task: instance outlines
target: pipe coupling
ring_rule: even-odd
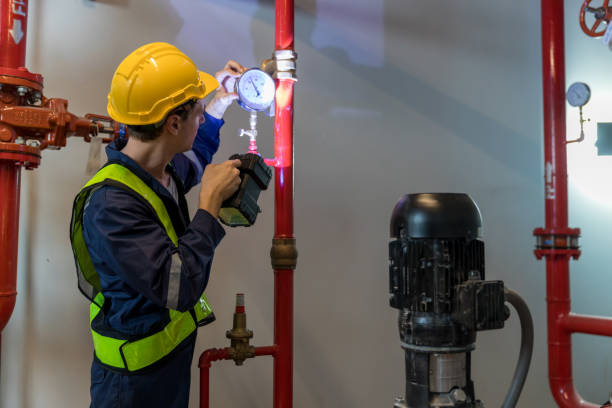
[[[273,245],[270,252],[271,260],[273,269],[289,269],[293,270],[296,268],[298,255],[295,238],[281,238],[279,239],[273,239]]]
[[[273,77],[276,79],[289,79],[297,82],[296,70],[296,66],[297,54],[294,50],[276,50],[273,55],[274,63],[274,70]]]

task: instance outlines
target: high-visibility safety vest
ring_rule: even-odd
[[[83,237],[83,215],[88,199],[94,191],[105,185],[112,185],[135,193],[147,202],[153,209],[174,245],[178,247],[178,238],[170,217],[160,197],[141,179],[123,165],[116,163],[109,163],[99,171],[81,190],[74,201],[71,225],[71,242],[76,263],[79,289],[91,301],[90,310],[90,324],[96,357],[103,364],[119,371],[133,372],[146,368],[167,356],[199,327],[214,321],[214,315],[204,294],[193,308],[186,312],[169,309],[169,321],[162,330],[144,337],[135,339],[129,336],[113,332],[102,334],[96,329],[104,320],[104,297],[101,291],[100,279],[94,267]]]

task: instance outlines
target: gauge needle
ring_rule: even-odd
[[[253,78],[249,78],[250,82],[253,86],[253,87],[257,93],[257,96],[260,96],[260,93],[254,83],[252,79]]]

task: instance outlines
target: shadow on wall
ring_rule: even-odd
[[[84,5],[91,7],[95,7],[95,3],[105,4],[113,6],[125,7],[129,7],[130,0],[82,0]]]
[[[100,24],[99,20],[91,24],[97,31],[102,30],[105,45],[112,44],[117,57],[111,65],[115,68],[124,57],[137,48],[150,42],[161,41],[174,44],[185,23],[184,19],[180,16],[172,2],[167,0],[80,0],[84,8],[107,12],[99,14],[106,20],[110,19],[116,28],[108,32],[108,25]],[[82,14],[87,18],[91,18],[91,12]]]
[[[403,112],[391,112],[386,108],[392,100],[400,101],[402,105],[441,126],[486,155],[525,177],[534,178],[541,172],[536,162],[516,160],[527,152],[539,152],[537,139],[513,130],[502,122],[437,89],[420,79],[409,74],[406,68],[390,61],[389,52],[409,57],[411,50],[396,41],[391,43],[391,37],[408,39],[406,43],[419,41],[436,48],[458,52],[464,51],[488,58],[512,60],[523,52],[520,41],[501,41],[516,35],[516,25],[508,25],[491,31],[491,23],[487,18],[481,17],[482,25],[466,25],[461,22],[429,25],[424,27],[425,21],[430,21],[434,10],[445,10],[446,14],[456,15],[469,21],[471,12],[486,13],[477,7],[467,10],[464,2],[454,5],[442,0],[426,2],[415,2],[408,7],[397,0],[379,0],[384,8],[383,26],[373,28],[384,32],[384,45],[383,62],[381,66],[370,66],[356,62],[345,48],[331,47],[317,47],[313,40],[315,30],[329,30],[328,35],[334,35],[333,27],[321,27],[319,13],[324,5],[324,12],[334,18],[327,21],[356,21],[360,24],[369,24],[368,5],[353,8],[347,1],[344,5],[327,1],[317,7],[317,0],[296,0],[295,29],[295,41],[307,44],[331,61],[358,78],[374,87],[387,99],[374,104],[368,95],[358,94],[362,87],[356,87],[352,78],[331,72],[318,73],[335,86],[333,90],[344,90],[333,94],[334,105],[325,104],[332,98],[321,98],[319,108],[323,118],[334,114],[349,115],[348,121],[361,113],[366,114],[374,107],[382,110],[379,115],[370,115],[369,120],[378,119],[388,123]],[[274,26],[274,0],[258,0],[259,8],[253,18]],[[263,57],[269,55],[270,44],[258,42],[254,46],[254,55]],[[467,88],[470,93],[486,93],[488,83],[473,84],[476,89]],[[298,77],[306,79],[306,74],[300,71],[298,58]],[[352,109],[338,111],[337,107],[348,107]],[[507,103],[500,94],[499,104]],[[395,137],[407,137],[404,133]],[[320,80],[311,75],[311,80]],[[526,18],[523,14],[515,18]],[[534,73],[540,69],[534,66]]]

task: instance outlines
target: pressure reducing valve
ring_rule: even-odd
[[[229,160],[240,159],[241,163],[239,168],[240,172],[241,183],[238,189],[230,198],[223,202],[219,215],[220,220],[226,225],[233,227],[242,226],[249,226],[253,225],[259,212],[261,212],[260,208],[257,203],[261,190],[266,190],[269,184],[272,175],[272,171],[270,167],[266,165],[263,158],[256,154],[249,153],[241,155],[239,154],[232,155]]]

